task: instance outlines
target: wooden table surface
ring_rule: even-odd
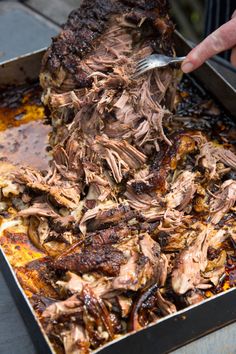
[[[0,271],[0,354],[32,354],[36,353],[22,318],[20,315],[1,273]],[[232,324],[226,327],[185,346],[173,352],[175,354],[236,354],[236,324]],[[61,24],[64,22],[69,12],[78,6],[79,6],[80,0],[24,0],[23,3],[35,10],[43,14],[56,23]],[[6,27],[6,32],[0,33],[0,53],[1,51],[1,36],[7,40],[8,30]],[[28,41],[23,41],[25,46],[25,50],[29,52],[31,51],[30,45],[34,45]],[[48,38],[45,38],[45,46],[47,46],[51,36],[50,29],[49,31]],[[0,25],[1,23],[1,5],[9,1],[0,1]],[[37,28],[38,34],[40,36],[39,30],[41,29]],[[220,311],[220,309],[216,309],[216,311]],[[170,334],[170,342],[171,340],[171,332]],[[139,354],[145,354],[143,353],[136,353]]]

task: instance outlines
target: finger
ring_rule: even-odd
[[[187,56],[185,60],[182,65],[182,70],[186,73],[192,71],[196,69],[203,64],[206,60],[219,53],[235,46],[236,44],[236,17],[230,20],[230,21],[223,25],[211,34],[191,51]]]
[[[236,46],[233,48],[232,48],[230,60],[232,65],[236,67]]]
[[[230,61],[233,66],[236,66],[236,46],[234,47],[233,47],[231,52]],[[232,15],[231,18],[232,18],[236,17],[236,10],[235,10]]]

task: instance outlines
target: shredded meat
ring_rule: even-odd
[[[197,161],[201,161],[203,167],[204,167],[209,171],[211,179],[212,178],[216,178],[217,174],[217,162],[221,162],[225,165],[233,169],[236,169],[236,155],[231,151],[218,144],[217,145],[207,141],[207,139],[203,136],[196,136],[195,138],[198,143],[200,153],[198,156]]]
[[[211,226],[207,225],[202,230],[198,230],[199,233],[196,238],[189,247],[182,251],[177,259],[175,267],[172,273],[172,286],[174,291],[178,294],[183,294],[190,290],[197,288],[202,289],[206,289],[211,287],[213,285],[208,284],[208,280],[202,278],[202,273],[206,271],[207,265],[208,264],[207,253],[208,248],[213,242],[213,244],[219,240],[219,238],[222,243],[227,236],[225,236],[225,230],[220,230],[217,232],[213,230]]]
[[[193,196],[196,191],[196,186],[194,182],[195,177],[194,173],[187,171],[183,171],[178,177],[171,187],[171,191],[166,197],[167,207],[171,209],[173,208],[177,208],[178,206],[178,210],[183,210],[186,206],[190,206],[189,205],[192,200]]]

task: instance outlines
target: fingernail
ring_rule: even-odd
[[[183,63],[181,68],[184,73],[188,73],[188,72],[192,71],[194,66],[193,65],[191,62],[187,62]]]

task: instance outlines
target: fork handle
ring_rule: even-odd
[[[184,57],[177,57],[172,59],[172,63],[176,63],[183,62],[185,60],[186,56],[182,56]]]

